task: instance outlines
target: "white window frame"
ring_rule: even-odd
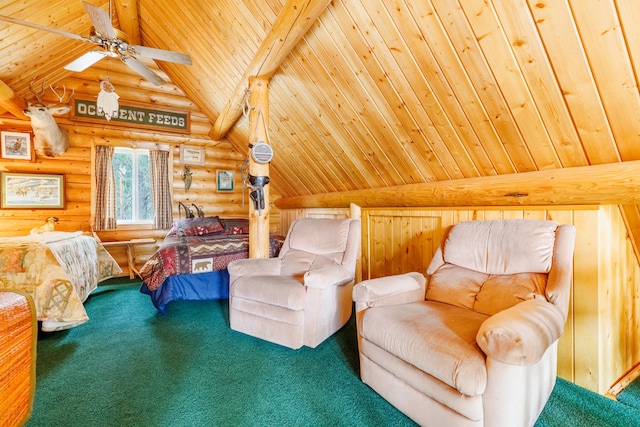
[[[133,182],[131,187],[135,189],[140,188],[137,184],[138,176],[137,170],[138,164],[138,154],[143,153],[150,157],[150,150],[142,148],[114,147],[114,155],[119,153],[132,154],[133,156],[133,169],[131,172]],[[140,220],[134,217],[137,215],[138,209],[138,198],[133,196],[132,205],[132,212],[134,216],[133,220],[126,220],[116,219],[117,226],[142,225],[153,224],[153,219],[145,220]],[[116,187],[117,185],[117,179],[116,181]]]

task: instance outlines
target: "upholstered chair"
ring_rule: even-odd
[[[416,272],[364,281],[354,287],[361,379],[383,397],[419,424],[427,426],[473,426],[512,427],[533,425],[548,399],[555,384],[557,364],[557,343],[566,322],[571,283],[575,227],[544,220],[495,220],[461,222],[451,228],[436,252],[425,276]]]
[[[352,293],[357,255],[360,242],[360,221],[348,219],[323,219],[303,218],[293,222],[277,258],[258,258],[237,260],[230,263],[228,269],[230,275],[229,308],[230,326],[234,330],[294,349],[306,346],[314,348],[343,326],[352,314]]]

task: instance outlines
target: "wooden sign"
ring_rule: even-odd
[[[111,120],[107,120],[104,114],[98,111],[95,101],[74,98],[73,117],[75,120],[105,124],[111,124],[130,127],[135,127],[173,132],[186,133],[190,133],[190,116],[189,112],[179,111],[167,109],[151,109],[140,104],[125,102],[120,102],[118,113],[112,116]]]

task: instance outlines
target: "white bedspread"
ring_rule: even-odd
[[[30,293],[35,303],[38,317],[44,331],[59,330],[77,326],[87,321],[88,317],[82,304],[100,281],[121,273],[120,267],[105,249],[92,237],[81,233],[49,232],[36,235],[0,239],[0,288],[21,289]]]

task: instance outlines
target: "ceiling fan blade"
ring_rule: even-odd
[[[145,65],[132,56],[126,55],[122,55],[121,60],[127,65],[147,80],[155,85],[161,85],[166,83],[160,76],[150,69]]]
[[[65,66],[64,69],[76,72],[80,72],[91,66],[106,56],[109,56],[109,53],[105,51],[101,51],[93,50],[95,51],[90,51],[81,56]]]
[[[181,64],[192,65],[192,61],[189,55],[181,53],[165,50],[137,45],[128,45],[130,51],[135,54],[138,54],[143,57],[147,58],[156,59],[164,61],[177,63]]]
[[[96,31],[98,33],[105,38],[110,39],[116,39],[117,37],[110,18],[109,14],[101,8],[97,6],[84,2],[83,1],[83,5],[86,11],[89,16]]]
[[[13,18],[8,16],[0,15],[0,20],[4,20],[12,23],[30,27],[33,28],[50,32],[70,38],[85,42],[92,42],[90,39],[68,32],[54,28],[45,26],[38,24]]]

